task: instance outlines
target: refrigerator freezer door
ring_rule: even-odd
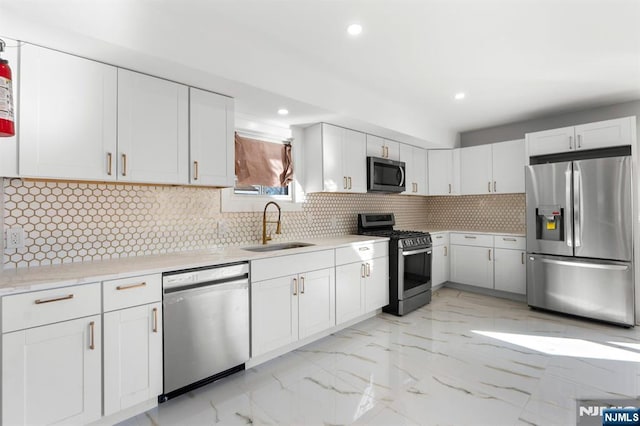
[[[530,306],[631,326],[635,323],[634,308],[634,290],[632,265],[630,262],[594,261],[570,257],[536,255],[528,254],[527,259],[527,301]]]
[[[603,259],[630,261],[632,256],[632,200],[631,177],[631,158],[627,156],[574,161],[574,236],[575,256]]]
[[[556,163],[527,166],[525,170],[527,241],[527,252],[573,256],[573,205],[571,196],[572,172],[572,162],[567,162]],[[557,221],[552,223],[549,219],[554,211],[558,213]]]

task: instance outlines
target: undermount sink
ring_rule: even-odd
[[[310,243],[296,242],[290,242],[286,243],[273,244],[258,246],[243,248],[245,250],[255,252],[266,252],[283,250],[297,248],[312,246],[315,245]]]

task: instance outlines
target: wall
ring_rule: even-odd
[[[220,190],[210,188],[30,181],[3,179],[4,202],[3,219],[5,227],[22,226],[25,231],[25,249],[4,249],[3,269],[176,252],[226,246],[260,244],[262,213],[220,213]],[[301,212],[283,212],[282,226],[283,234],[273,239],[300,239],[351,234],[356,232],[356,214],[362,212],[395,212],[398,229],[422,229],[430,227],[485,231],[522,232],[524,228],[520,220],[524,215],[524,198],[523,194],[482,196],[442,197],[419,197],[377,194],[319,194],[309,194]]]
[[[554,115],[537,119],[522,121],[488,128],[460,133],[460,147],[466,147],[509,140],[522,139],[526,133],[587,123],[628,116],[636,116],[640,128],[640,100],[634,101],[561,114]]]

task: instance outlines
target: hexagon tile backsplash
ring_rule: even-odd
[[[25,231],[25,249],[4,249],[3,268],[6,269],[193,250],[219,246],[260,244],[262,212],[238,213],[221,213],[220,208],[220,190],[211,188],[159,186],[94,183],[27,181],[19,179],[3,179],[5,229],[20,225]],[[471,213],[477,213],[478,200],[464,201],[466,197],[418,197],[378,194],[335,194],[320,193],[308,195],[301,212],[283,212],[283,234],[275,237],[282,239],[298,239],[351,234],[356,232],[356,215],[360,212],[392,212],[396,213],[397,227],[406,229],[430,226],[447,227],[441,218],[431,223],[434,215],[442,215],[454,198],[458,198],[456,208],[466,210],[467,214],[446,215],[467,226],[472,226]],[[492,227],[510,227],[506,231],[512,231],[524,210],[524,194],[490,200],[482,221],[475,224],[475,230],[486,230]],[[218,224],[222,220],[227,232],[219,235]],[[501,212],[502,220],[496,221],[495,212]]]

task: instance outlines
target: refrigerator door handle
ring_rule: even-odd
[[[629,266],[625,265],[606,264],[588,263],[578,262],[564,261],[547,259],[541,258],[540,261],[544,263],[561,265],[566,266],[571,266],[575,267],[596,269],[613,270],[625,271],[629,269]],[[530,257],[530,260],[535,260],[534,258]]]
[[[578,164],[574,162],[573,183],[573,190],[574,202],[573,206],[574,212],[574,247],[581,247],[582,232],[582,228],[581,224],[583,219],[581,178],[581,171]]]
[[[572,241],[573,229],[572,227],[573,223],[573,215],[571,210],[572,204],[571,193],[572,171],[572,167],[570,163],[565,172],[565,179],[566,183],[565,192],[565,204],[567,211],[565,211],[565,227],[566,243],[568,247],[573,247],[573,239]]]

